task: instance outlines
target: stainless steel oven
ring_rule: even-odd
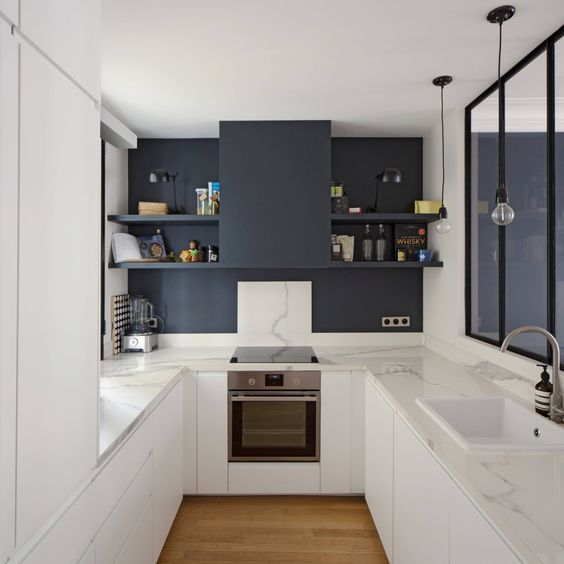
[[[320,371],[290,371],[286,372],[240,371],[228,373],[229,395],[228,399],[229,443],[229,461],[260,461],[264,462],[281,461],[319,461],[320,441]]]

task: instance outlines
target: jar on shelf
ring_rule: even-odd
[[[197,200],[196,205],[197,215],[210,215],[209,197],[208,188],[198,188],[195,189]]]

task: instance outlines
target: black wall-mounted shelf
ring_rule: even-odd
[[[317,267],[316,269],[329,268],[348,269],[352,268],[371,269],[417,269],[429,267],[442,267],[444,262],[438,261],[431,261],[427,262],[415,261],[411,261],[399,262],[395,261],[349,262],[341,262],[335,261],[327,263],[327,267]],[[202,262],[190,263],[168,262],[125,262],[121,263],[111,263],[107,266],[112,269],[133,269],[138,270],[157,269],[177,269],[181,270],[200,269],[229,269],[232,267],[224,266],[220,263],[212,263]],[[246,268],[244,267],[235,267],[238,268]]]
[[[200,225],[219,225],[219,215],[196,215],[192,214],[166,215],[136,215],[131,214],[127,215],[108,215],[107,219],[111,222],[123,225],[140,226],[177,226]]]
[[[359,261],[355,262],[346,262],[334,261],[329,264],[329,268],[352,268],[373,269],[377,268],[384,269],[417,269],[431,267],[443,267],[443,261],[404,261],[400,262],[396,261],[377,261],[363,262]]]
[[[133,262],[109,263],[108,267],[112,269],[137,269],[135,270],[144,269],[144,270],[151,269],[183,269],[187,270],[192,269],[200,269],[204,268],[217,269],[221,268],[220,263],[196,262],[187,262],[189,263],[175,262]]]
[[[429,223],[439,220],[438,214],[393,213],[369,213],[353,214],[346,213],[342,214],[331,214],[331,222],[335,225],[375,224],[384,223],[384,224],[401,223]]]

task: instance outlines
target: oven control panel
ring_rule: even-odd
[[[250,389],[263,390],[282,389],[289,390],[293,389],[300,390],[320,390],[320,371],[299,371],[273,372],[257,371],[230,371],[228,374],[228,386],[229,390],[246,390]]]

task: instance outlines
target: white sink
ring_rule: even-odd
[[[416,399],[416,403],[463,447],[472,450],[519,450],[542,449],[564,449],[564,426],[561,426],[507,398],[493,397],[489,398],[438,398]]]

